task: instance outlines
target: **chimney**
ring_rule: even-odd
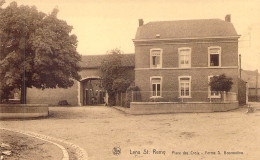
[[[225,21],[227,22],[231,22],[231,15],[229,14],[228,13],[225,17]]]
[[[139,26],[142,26],[144,22],[143,19],[139,19]]]

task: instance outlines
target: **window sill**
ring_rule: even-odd
[[[222,98],[219,96],[208,96],[208,98]]]
[[[193,67],[190,66],[188,67],[177,67],[180,69],[191,69]]]
[[[150,67],[150,69],[161,69],[163,67]]]
[[[207,66],[210,68],[221,68],[221,66]]]
[[[149,98],[164,98],[161,96],[152,96]]]
[[[190,96],[179,96],[181,97],[177,97],[180,98],[193,98]]]

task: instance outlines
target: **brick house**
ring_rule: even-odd
[[[212,92],[208,84],[212,76],[216,75],[225,74],[229,77],[233,78],[233,84],[231,92],[238,94],[238,40],[239,36],[230,20],[230,15],[226,15],[225,20],[217,19],[183,20],[177,21],[163,21],[144,23],[142,19],[139,20],[139,26],[136,33],[135,39],[133,39],[135,47],[135,85],[140,88],[141,98],[143,102],[148,102],[155,98],[173,102],[207,102],[220,99],[220,94],[217,92]]]

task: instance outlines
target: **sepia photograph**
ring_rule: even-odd
[[[108,1],[100,0],[0,0],[0,160],[260,160],[260,4],[260,0],[196,0],[112,0]]]

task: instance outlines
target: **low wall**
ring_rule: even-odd
[[[235,102],[224,102],[220,103],[200,102],[187,102],[183,103],[177,102],[131,102],[130,107],[130,113],[133,114],[146,114],[165,113],[190,113],[209,112],[216,112],[227,111],[238,108],[238,103],[237,101]]]
[[[49,109],[47,104],[0,104],[0,119],[18,118],[29,118],[44,117],[48,116]]]

